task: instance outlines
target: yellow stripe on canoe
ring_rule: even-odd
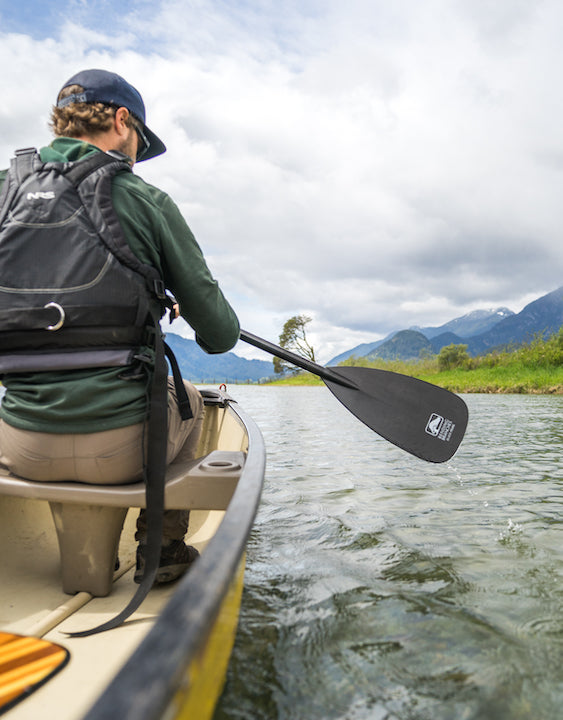
[[[174,720],[210,720],[225,682],[227,669],[234,644],[242,597],[245,563],[245,554],[243,556],[230,587],[223,601],[217,618],[212,628],[202,653],[195,659],[187,670],[183,687],[175,696],[166,715]]]

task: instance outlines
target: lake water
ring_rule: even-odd
[[[230,386],[229,391],[256,420],[264,435],[268,453],[266,482],[261,506],[248,546],[248,561],[240,624],[226,686],[214,719],[275,720],[559,720],[563,715],[563,473],[561,454],[563,435],[563,396],[466,395],[471,417],[467,435],[454,459],[443,465],[426,464],[385,442],[355,419],[324,387],[303,388]]]

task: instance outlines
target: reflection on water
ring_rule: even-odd
[[[458,454],[447,465],[431,465],[408,455],[379,438],[350,415],[324,388],[232,387],[230,391],[260,424],[268,451],[266,489],[248,549],[248,564],[240,626],[226,688],[214,719],[467,720],[553,720],[561,718],[563,702],[563,511],[561,447],[563,432],[563,398],[539,396],[467,396],[471,422]]]

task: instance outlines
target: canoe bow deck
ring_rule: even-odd
[[[42,637],[70,650],[70,661],[57,675],[5,713],[7,720],[55,719],[66,720],[113,718],[141,720],[190,717],[210,718],[221,690],[235,634],[242,591],[245,546],[258,506],[264,476],[265,456],[263,440],[255,423],[225,394],[207,390],[205,420],[197,463],[191,463],[193,482],[181,482],[185,469],[173,463],[168,476],[176,478],[167,494],[167,503],[188,498],[192,510],[187,541],[199,548],[202,555],[181,581],[154,588],[136,613],[125,624],[115,630],[85,638],[69,638],[66,633],[91,628],[112,617],[126,605],[136,588],[132,580],[135,553],[134,526],[140,496],[134,486],[122,486],[133,509],[128,512],[119,547],[120,566],[108,597],[92,597],[90,591],[69,595],[62,591],[59,551],[48,502],[54,497],[36,498],[32,486],[0,473],[0,532],[3,550],[0,561],[0,632]],[[67,484],[62,484],[66,492],[65,503],[77,502]],[[55,484],[43,483],[41,493],[56,493]],[[84,504],[96,503],[95,491]],[[227,509],[209,509],[220,505]]]

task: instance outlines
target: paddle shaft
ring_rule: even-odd
[[[240,339],[268,353],[278,357],[320,377],[321,379],[330,381],[353,389],[357,389],[356,384],[346,380],[329,369],[321,366],[286,349],[280,347],[244,330],[240,330]]]

